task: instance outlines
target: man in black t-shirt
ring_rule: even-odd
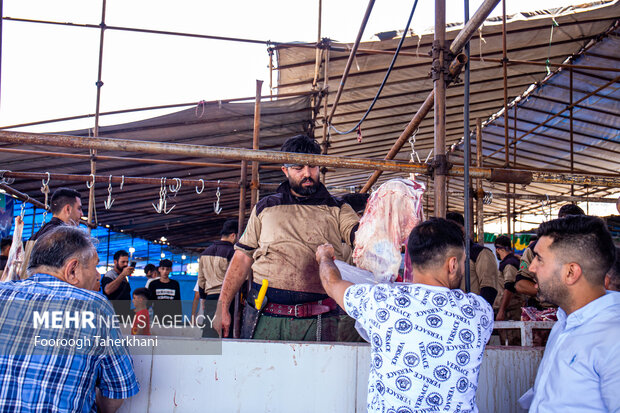
[[[151,295],[151,299],[154,301],[153,306],[154,317],[157,317],[159,324],[163,325],[174,322],[171,320],[161,320],[166,315],[173,317],[177,315],[182,315],[182,306],[180,292],[180,286],[178,282],[169,278],[169,275],[172,269],[172,263],[169,259],[160,260],[158,271],[161,278],[153,280],[149,283],[148,289]]]

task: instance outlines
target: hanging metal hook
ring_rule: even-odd
[[[160,195],[158,205],[152,204],[153,207],[157,213],[163,213],[167,215],[173,210],[176,205],[174,205],[169,209],[167,209],[167,186],[166,182],[167,180],[164,176],[161,180]],[[177,179],[179,178],[174,178]]]
[[[11,172],[8,170],[0,170],[0,184],[5,184],[10,185],[14,183],[14,178],[3,177],[6,172]]]
[[[47,179],[42,180],[42,186],[40,190],[44,195],[45,197],[44,204],[45,208],[43,213],[43,217],[41,225],[41,227],[45,224],[46,220],[47,213],[48,207],[48,199],[50,191],[49,186],[50,177],[50,173],[46,171],[47,177]]]
[[[25,203],[29,201],[31,197],[27,196],[27,199],[23,201],[22,200],[21,207],[20,216],[23,221],[25,214]]]
[[[218,180],[218,186],[216,192],[216,196],[217,200],[216,201],[213,205],[214,205],[214,211],[216,215],[219,215],[221,213],[222,209],[220,206],[220,190],[219,183],[220,185],[220,180]]]
[[[120,190],[123,190],[124,180],[125,178],[123,174],[122,177],[122,178],[120,186]]]
[[[112,199],[112,175],[110,175],[109,178],[108,192],[108,196],[106,201],[104,201],[104,206],[106,210],[112,209],[111,208],[114,202],[114,199]]]
[[[87,180],[86,185],[89,190],[90,189],[92,188],[95,183],[95,178],[94,174],[91,173],[89,176],[93,179],[91,180],[93,181],[89,182]]]
[[[181,188],[182,184],[182,183],[181,179],[177,178],[173,178],[175,182],[174,186],[172,185],[169,186],[170,193],[171,192],[176,194]]]
[[[197,194],[202,194],[205,188],[205,183],[203,179],[199,179],[199,180],[201,183],[201,188],[199,192],[198,187],[197,185],[195,189]]]

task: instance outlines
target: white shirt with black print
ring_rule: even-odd
[[[485,346],[489,339],[493,328],[493,311],[490,305],[478,295],[436,286],[397,283],[399,284],[357,284],[347,288],[344,299],[345,311],[352,317],[359,321],[368,333],[371,343],[371,365],[368,389],[368,411],[385,413],[446,412],[478,412],[475,399],[479,371]]]

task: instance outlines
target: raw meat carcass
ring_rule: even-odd
[[[24,223],[20,215],[15,218],[15,226],[10,250],[7,262],[3,273],[0,279],[0,281],[11,281],[18,280],[24,259],[24,250],[22,240],[22,235]]]
[[[355,249],[353,253],[353,260],[357,266],[373,273],[377,282],[390,282],[396,279],[401,262],[401,247],[406,241],[413,227],[424,220],[422,205],[422,198],[425,188],[423,184],[407,179],[392,179],[382,185],[370,197],[355,238]]]

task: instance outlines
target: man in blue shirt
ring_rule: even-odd
[[[558,306],[558,320],[551,332],[537,375],[534,387],[520,399],[521,406],[528,407],[530,412],[620,412],[620,398],[618,394],[620,383],[620,293],[606,291],[604,284],[605,275],[615,260],[615,248],[610,234],[604,222],[599,218],[588,216],[568,216],[564,218],[542,223],[538,230],[539,239],[534,249],[534,259],[530,265],[530,271],[536,275],[538,298]]]
[[[12,282],[0,283],[0,402],[1,410],[15,412],[38,412],[42,411],[73,412],[115,412],[125,399],[138,393],[139,387],[133,369],[132,361],[122,341],[119,329],[113,324],[114,311],[108,301],[99,292],[99,274],[96,268],[99,258],[90,237],[77,227],[59,226],[39,238],[32,251],[28,267],[31,278]]]

